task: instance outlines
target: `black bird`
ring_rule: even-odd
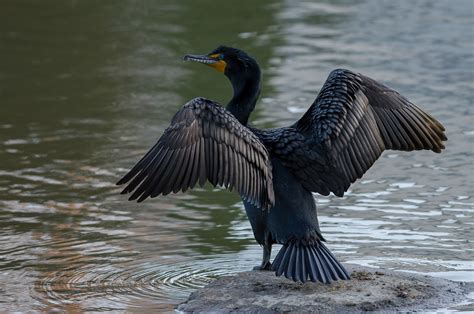
[[[122,193],[134,192],[129,199],[140,202],[147,198],[193,188],[198,182],[201,187],[208,181],[213,185],[237,190],[242,199],[257,242],[263,246],[263,261],[256,269],[275,271],[277,276],[283,275],[296,281],[330,282],[340,279],[350,279],[349,274],[323,243],[324,239],[319,228],[315,201],[311,192],[327,195],[331,192],[341,197],[352,183],[363,176],[385,149],[407,151],[427,149],[439,153],[444,148],[443,141],[447,140],[441,123],[397,92],[361,74],[342,69],[332,71],[317,97],[306,113],[291,126],[261,130],[248,125],[248,119],[255,106],[261,87],[261,73],[257,62],[242,50],[221,46],[206,55],[186,55],[183,59],[203,63],[225,74],[232,83],[233,96],[226,108],[215,102],[204,98],[195,98],[184,105],[173,117],[170,125],[155,145],[117,184],[129,183]],[[284,245],[270,264],[271,248],[275,242]]]

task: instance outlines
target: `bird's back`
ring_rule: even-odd
[[[320,233],[317,216],[317,210],[312,193],[305,188],[297,177],[292,173],[290,169],[284,166],[277,156],[273,155],[270,150],[273,175],[273,185],[275,197],[275,205],[266,212],[256,206],[244,201],[244,205],[249,219],[252,225],[257,242],[263,244],[266,236],[269,235],[273,243],[285,244],[289,239],[318,239],[323,239]]]

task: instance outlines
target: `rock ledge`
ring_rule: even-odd
[[[310,283],[295,283],[283,277],[276,277],[273,272],[261,271],[250,271],[220,278],[207,286],[191,294],[188,300],[178,306],[178,311],[189,312],[226,312],[239,311],[264,313],[279,312],[331,312],[348,311],[352,312],[373,311],[399,311],[426,310],[443,308],[461,301],[466,296],[466,286],[461,283],[426,276],[361,267],[348,267],[352,277],[351,281],[338,281],[329,285]]]

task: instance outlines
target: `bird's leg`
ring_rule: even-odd
[[[270,260],[271,254],[272,245],[269,241],[265,241],[264,245],[263,246],[263,256],[261,265],[257,266],[256,266],[252,269],[257,270],[271,270],[271,264]]]

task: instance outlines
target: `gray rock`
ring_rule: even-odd
[[[459,283],[433,277],[361,267],[349,267],[352,279],[348,281],[339,281],[328,285],[309,282],[304,284],[291,281],[283,277],[276,277],[272,271],[257,271],[245,272],[220,278],[207,286],[191,294],[188,300],[178,306],[178,310],[184,312],[248,312],[252,313],[295,312],[343,312],[386,311],[401,311],[439,309],[462,300],[471,286],[464,286]]]

